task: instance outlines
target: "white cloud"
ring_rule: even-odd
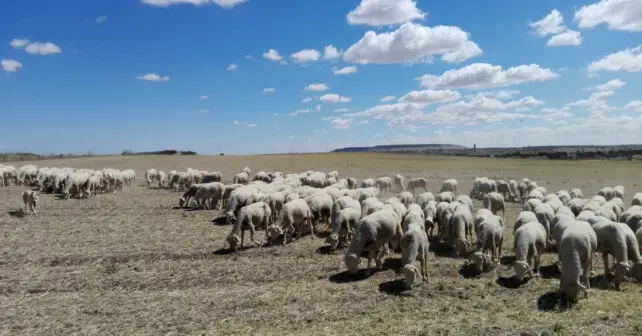
[[[358,6],[347,14],[347,22],[352,25],[360,25],[381,26],[398,24],[410,21],[424,18],[426,14],[417,8],[416,1],[410,0],[362,0]]]
[[[290,55],[291,58],[293,59],[295,63],[305,63],[318,61],[321,55],[320,54],[317,50],[313,49],[306,49],[299,51]]]
[[[321,120],[331,121],[330,122],[331,126],[336,129],[349,129],[352,123],[352,119],[330,116],[332,117],[326,117]]]
[[[288,64],[287,61],[283,60],[282,59],[279,63],[283,65],[287,65]]]
[[[277,91],[276,90],[275,88],[265,88],[264,87],[263,92],[269,93],[273,93]]]
[[[13,39],[9,44],[14,48],[20,49],[24,48],[27,53],[35,55],[50,55],[62,53],[61,48],[55,44],[51,42],[32,42],[27,39]]]
[[[10,46],[11,46],[14,48],[21,49],[25,47],[26,45],[30,43],[31,42],[27,39],[22,38],[15,38],[10,42]]]
[[[591,63],[587,68],[589,72],[608,71],[619,71],[638,72],[642,71],[642,44],[632,49],[627,49],[610,54],[605,56],[599,60]]]
[[[202,109],[198,111],[201,113],[208,113],[211,111],[208,109]]]
[[[149,74],[141,75],[137,76],[136,79],[140,80],[156,82],[168,81],[169,80],[169,76],[161,76],[155,73],[147,73]]]
[[[97,23],[101,23],[107,21],[107,16],[100,16],[95,19],[96,24]]]
[[[367,119],[365,119],[358,122],[360,124],[368,124],[369,123]]]
[[[160,7],[166,7],[172,5],[189,4],[197,6],[213,3],[221,7],[226,9],[234,7],[249,0],[142,0],[142,3],[149,5]]]
[[[459,92],[455,91],[447,90],[424,90],[422,91],[412,91],[407,94],[399,99],[399,102],[412,103],[416,103],[428,105],[433,104],[451,102],[458,100],[461,96]]]
[[[338,95],[339,94],[330,93],[332,94],[326,94],[320,97],[319,100],[326,103],[347,103],[351,101],[351,98]]]
[[[199,97],[201,98],[199,99],[208,99],[208,96],[204,95]]]
[[[274,49],[271,49],[264,53],[263,54],[263,58],[272,61],[280,61],[284,58],[278,53],[278,51]]]
[[[228,71],[233,71],[237,69],[239,67],[235,64],[231,64],[225,69]]]
[[[530,27],[535,29],[536,34],[541,37],[558,34],[566,30],[566,28],[563,23],[563,16],[558,10],[554,9],[547,16],[538,21],[529,23]]]
[[[371,117],[375,119],[387,119],[399,115],[412,115],[421,114],[423,111],[425,106],[423,104],[409,103],[396,103],[394,104],[388,104],[378,105],[368,109],[359,112],[347,114],[348,117]]]
[[[626,82],[623,81],[619,79],[615,79],[607,82],[606,83],[585,89],[587,91],[610,91],[620,89],[626,85]]]
[[[303,99],[302,102],[303,103],[307,103],[313,100],[313,98],[311,97],[307,97]]]
[[[239,123],[240,122],[236,120],[234,121],[233,122],[234,125],[238,125]]]
[[[409,22],[404,24],[394,31],[378,34],[374,31],[369,31],[356,43],[351,46],[344,54],[344,60],[348,62],[365,64],[370,63],[382,64],[399,63],[409,63],[425,61],[434,55],[444,54],[443,60],[447,62],[461,62],[482,53],[481,49],[473,42],[469,40],[469,34],[458,27],[452,26],[436,26],[432,28]]]
[[[294,116],[302,114],[305,114],[314,112],[314,110],[310,109],[297,109],[296,111],[289,113],[289,115]]]
[[[1,65],[3,71],[8,72],[15,72],[21,68],[23,67],[22,63],[12,59],[2,59],[0,62],[0,67]]]
[[[249,127],[257,127],[258,125],[254,123],[246,125]]]
[[[558,74],[549,69],[543,68],[536,64],[523,65],[502,70],[502,66],[496,66],[486,63],[475,63],[459,69],[446,71],[441,76],[429,75],[424,75],[418,78],[421,82],[422,87],[442,89],[479,89],[510,86],[530,82],[538,82],[551,80],[560,76]]]
[[[638,0],[602,0],[593,4],[584,6],[575,12],[573,21],[578,22],[579,28],[592,28],[601,24],[606,24],[609,30],[618,30],[636,32],[642,32],[642,3]]]
[[[346,113],[350,111],[350,109],[346,108],[339,108],[334,110],[336,111],[334,112],[339,113]]]
[[[564,46],[577,46],[581,44],[583,40],[579,31],[568,30],[564,32],[556,35],[555,35],[547,42],[547,46],[551,47]]]
[[[381,102],[389,102],[396,99],[396,97],[394,96],[385,96],[380,99]]]
[[[481,96],[477,96],[468,101],[460,101],[438,107],[436,110],[437,113],[441,112],[464,115],[476,114],[482,112],[486,112],[502,110],[507,110],[524,108],[528,108],[544,104],[544,101],[538,100],[531,96],[525,97],[519,100],[506,102],[491,98]]]
[[[320,105],[316,105],[315,108],[316,111],[319,112],[321,111],[322,106]]]
[[[570,108],[572,107],[579,108],[589,111],[592,114],[601,114],[616,109],[608,104],[607,99],[615,93],[613,89],[617,89],[616,85],[608,82],[601,86],[604,90],[599,90],[591,94],[589,98],[571,102],[567,103],[565,107]]]
[[[329,89],[329,88],[326,84],[322,83],[318,83],[314,84],[311,84],[305,87],[304,90],[307,91],[325,91]]]
[[[254,58],[250,55],[245,55],[244,58],[248,60],[252,60]]]
[[[642,101],[636,100],[637,101],[632,101],[623,107],[623,109],[627,110],[631,110],[638,113],[642,113]]]
[[[358,70],[356,66],[348,66],[338,69],[335,67],[332,68],[332,72],[336,75],[345,75],[349,74],[356,73]]]
[[[324,48],[324,59],[329,60],[339,58],[342,53],[342,51],[340,51],[335,47],[333,45],[329,45]]]

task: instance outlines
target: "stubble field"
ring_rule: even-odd
[[[459,273],[465,261],[436,253],[429,262],[429,279],[408,292],[399,292],[394,266],[399,255],[392,253],[385,264],[388,268],[367,278],[350,279],[343,272],[342,251],[324,255],[324,239],[305,237],[286,246],[252,248],[231,254],[222,249],[230,227],[215,225],[212,221],[221,211],[186,211],[175,208],[179,192],[144,188],[144,171],[149,168],[184,170],[188,167],[222,172],[228,184],[233,174],[248,165],[254,171],[302,172],[311,169],[326,171],[337,169],[342,176],[361,178],[400,175],[429,178],[431,191],[437,191],[442,180],[455,177],[459,182],[459,193],[468,194],[475,176],[503,179],[531,178],[551,191],[580,187],[588,198],[604,186],[622,184],[627,188],[626,204],[634,192],[642,190],[642,166],[629,162],[478,159],[408,155],[368,154],[305,154],[249,156],[102,157],[34,162],[40,166],[68,166],[76,168],[129,168],[137,170],[137,185],[124,192],[96,196],[86,200],[59,200],[50,195],[41,195],[38,214],[21,217],[10,216],[10,210],[20,208],[22,187],[0,187],[0,334],[47,335],[92,334],[111,335],[175,335],[196,334],[219,335],[505,335],[642,335],[642,285],[629,279],[619,292],[594,288],[590,297],[568,311],[548,310],[553,304],[550,293],[558,288],[559,281],[549,267],[558,257],[549,253],[543,259],[544,275],[517,288],[510,280],[514,220],[522,206],[508,203],[503,253],[505,265],[475,278]],[[601,258],[594,258],[595,274],[603,274]],[[475,210],[482,205],[475,200]]]

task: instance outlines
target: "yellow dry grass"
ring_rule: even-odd
[[[475,278],[459,274],[464,260],[438,256],[429,262],[429,279],[409,292],[398,293],[398,276],[391,268],[364,279],[346,279],[341,254],[322,254],[323,239],[306,237],[283,247],[250,248],[234,254],[221,253],[229,227],[212,225],[218,211],[187,211],[174,209],[179,193],[144,188],[143,175],[148,167],[183,170],[189,167],[223,172],[226,181],[246,165],[255,170],[294,172],[337,169],[343,176],[362,178],[400,175],[428,177],[433,192],[445,178],[458,178],[460,193],[468,193],[474,176],[502,179],[529,177],[550,190],[579,187],[590,196],[606,185],[624,184],[629,196],[641,189],[642,165],[630,162],[585,161],[579,162],[456,158],[413,155],[362,154],[307,154],[297,155],[162,157],[105,157],[42,161],[38,165],[84,168],[132,168],[138,172],[138,185],[122,193],[101,195],[87,200],[58,200],[49,195],[42,195],[38,215],[10,216],[8,211],[21,207],[21,187],[0,188],[0,330],[1,334],[44,335],[96,334],[107,335],[250,335],[577,335],[642,335],[642,285],[629,279],[620,292],[595,288],[590,297],[568,311],[545,311],[537,308],[559,286],[554,274],[533,280],[515,289],[507,279],[512,275],[506,265]],[[512,256],[512,223],[521,207],[509,203],[504,248],[505,262]],[[558,257],[547,253],[542,264],[547,267]],[[594,271],[602,273],[601,258],[595,258]],[[398,255],[392,253],[386,265],[394,265]]]

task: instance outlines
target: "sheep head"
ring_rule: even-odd
[[[560,282],[560,291],[567,296],[570,302],[575,303],[579,302],[580,294],[583,293],[584,297],[588,297],[588,292],[585,286],[578,282],[574,283],[570,283]]]
[[[241,242],[241,240],[239,236],[235,234],[232,234],[228,236],[226,240],[230,246],[230,248],[232,251],[236,251],[238,247],[238,246]]]
[[[615,266],[614,278],[615,290],[619,290],[621,282],[623,281],[626,274],[630,271],[630,267],[628,263],[629,262],[617,262]]]
[[[226,212],[225,217],[226,215],[226,222],[229,224],[233,224],[235,223],[237,219],[234,213],[232,212]]]
[[[412,288],[412,286],[417,278],[422,280],[422,277],[417,268],[414,264],[405,264],[402,269],[402,273],[404,276],[404,282],[407,288]]]
[[[469,246],[469,242],[465,239],[461,238],[457,240],[456,245],[457,250],[460,256],[463,256],[467,254],[465,253],[468,253]]]
[[[266,229],[267,231],[267,235],[270,241],[275,241],[280,236],[284,233],[281,227],[274,225],[272,225]]]
[[[336,249],[338,245],[339,241],[339,239],[338,234],[332,233],[331,233],[326,240],[326,243],[328,243],[332,249]]]
[[[352,274],[356,274],[359,268],[360,260],[359,256],[355,254],[351,253],[345,255],[344,260],[345,263],[349,273]]]
[[[525,261],[515,261],[515,262],[513,266],[515,275],[517,280],[520,281],[527,277],[533,277],[533,274],[529,264]]]
[[[488,269],[489,263],[488,256],[484,253],[480,251],[476,251],[470,256],[470,260],[471,260],[475,267],[475,270],[479,273],[481,273],[487,269]]]
[[[184,207],[185,203],[185,199],[184,197],[180,197],[179,200],[179,207],[182,207],[180,208]]]

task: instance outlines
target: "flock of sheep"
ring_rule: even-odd
[[[515,262],[512,266],[517,280],[538,276],[541,256],[548,251],[556,250],[559,256],[560,290],[572,302],[577,302],[581,295],[588,296],[593,254],[602,253],[606,281],[612,281],[617,290],[628,275],[642,282],[642,193],[635,194],[628,210],[624,203],[625,190],[623,186],[606,187],[590,198],[585,198],[581,190],[560,190],[554,193],[526,178],[521,180],[497,181],[484,177],[475,179],[469,195],[457,194],[458,181],[454,179],[444,180],[438,193],[429,193],[426,178],[414,178],[407,181],[401,175],[358,181],[353,178],[340,178],[338,171],[327,172],[312,171],[296,174],[258,172],[254,175],[247,167],[233,177],[231,184],[224,184],[222,173],[190,169],[181,172],[150,169],[145,172],[146,187],[168,188],[183,191],[178,206],[224,210],[224,219],[232,228],[225,241],[234,252],[244,246],[244,232],[249,230],[251,242],[256,245],[264,245],[256,239],[256,230],[264,230],[266,244],[284,244],[308,234],[312,239],[322,223],[329,225],[331,232],[326,240],[331,250],[347,245],[343,259],[349,273],[358,273],[361,257],[367,258],[367,273],[374,259],[376,268],[382,268],[382,259],[391,249],[402,252],[402,272],[407,288],[427,277],[428,250],[431,243],[446,244],[455,256],[462,257],[481,274],[499,264],[505,232],[505,202],[520,202],[523,208],[513,226]],[[36,187],[43,192],[58,193],[65,197],[88,197],[93,194],[122,190],[135,183],[135,171],[110,169],[94,170],[64,168],[41,168],[31,165],[19,167],[0,165],[1,186],[16,184]],[[23,195],[24,206],[35,212],[36,192],[26,191]],[[389,190],[400,193],[382,202],[379,197]],[[483,207],[474,212],[472,199],[483,200]],[[608,254],[613,255],[614,265],[610,268]]]
[[[593,198],[585,198],[580,189],[552,193],[526,178],[521,180],[497,181],[483,177],[475,179],[469,195],[457,195],[457,179],[444,180],[438,194],[427,191],[427,179],[413,178],[405,182],[402,175],[359,181],[353,178],[340,178],[337,171],[327,173],[315,171],[293,174],[257,172],[251,179],[251,169],[245,168],[234,176],[232,185],[222,184],[222,174],[193,170],[165,173],[152,169],[146,173],[148,185],[157,180],[161,186],[186,189],[178,204],[183,208],[194,202],[195,206],[213,209],[224,208],[225,221],[233,227],[225,240],[233,251],[244,245],[244,231],[250,231],[250,239],[254,245],[263,245],[255,237],[256,229],[264,230],[266,243],[281,244],[319,230],[319,223],[329,223],[331,231],[326,241],[332,250],[347,244],[343,261],[350,273],[358,272],[361,257],[367,258],[367,273],[374,259],[377,268],[381,268],[383,256],[392,248],[402,253],[402,270],[407,288],[427,276],[427,258],[430,242],[448,244],[454,256],[464,257],[479,273],[484,272],[499,264],[505,231],[504,210],[506,201],[521,202],[523,209],[514,224],[514,272],[517,280],[538,276],[541,256],[553,248],[559,255],[558,265],[561,275],[560,290],[572,302],[576,302],[581,294],[588,295],[593,253],[602,253],[606,279],[612,278],[616,289],[628,274],[642,282],[642,193],[634,195],[631,207],[625,210],[623,186],[605,187]],[[380,197],[385,191],[400,191],[397,195],[382,202]],[[483,208],[473,213],[473,199],[483,200]],[[609,267],[609,253],[615,260],[614,268]],[[167,179],[154,179],[159,176]]]

